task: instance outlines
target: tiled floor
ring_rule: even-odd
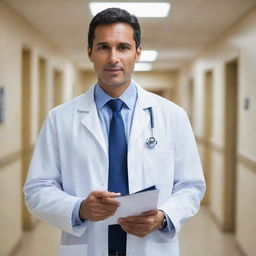
[[[202,207],[199,213],[186,224],[180,234],[181,256],[240,256],[237,250],[235,242],[234,235],[221,233],[215,225],[208,212],[207,208]],[[57,251],[60,233],[58,230],[43,223],[39,222],[34,231],[25,233],[20,250],[16,256],[53,256],[57,255]]]

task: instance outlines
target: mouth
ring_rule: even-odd
[[[107,72],[113,73],[117,73],[123,70],[120,68],[105,68],[104,70]]]

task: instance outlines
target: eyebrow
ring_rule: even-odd
[[[133,46],[129,43],[123,42],[119,44],[123,46],[129,46],[129,47]]]
[[[126,46],[132,47],[130,46],[133,46],[129,43],[125,42],[120,42],[119,45]],[[108,45],[108,43],[106,42],[99,42],[98,44],[97,42],[97,46],[104,45]]]

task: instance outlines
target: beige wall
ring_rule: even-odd
[[[177,77],[177,73],[173,71],[174,72],[166,71],[161,71],[155,72],[157,71],[153,71],[151,72],[134,72],[133,75],[133,79],[140,84],[143,88],[151,90],[152,89],[161,89],[172,88],[176,86],[177,80],[176,82]]]
[[[150,72],[134,72],[133,77],[133,79],[145,89],[154,92],[161,92],[161,96],[163,96],[177,103],[178,101],[176,93],[177,89],[178,81],[178,72],[176,71],[154,71]]]
[[[256,88],[255,84],[256,78],[256,9],[254,9],[219,40],[205,49],[205,51],[192,62],[181,70],[180,75],[179,97],[182,98],[181,104],[186,108],[188,104],[187,98],[182,96],[187,94],[190,79],[194,79],[194,100],[193,119],[194,130],[200,144],[201,149],[210,145],[211,151],[212,166],[210,176],[210,185],[208,187],[210,195],[209,205],[214,217],[222,228],[224,224],[224,211],[225,197],[224,190],[230,184],[224,182],[225,172],[224,165],[225,119],[225,64],[231,60],[237,58],[239,63],[238,68],[238,141],[237,149],[238,153],[237,176],[237,182],[236,191],[237,195],[236,204],[236,237],[239,245],[244,252],[249,256],[256,255],[256,246],[252,241],[255,236],[256,224],[255,218],[256,214],[256,202],[252,197],[255,193],[256,171],[256,146],[254,135],[256,128]],[[204,96],[205,85],[204,78],[205,72],[210,70],[213,72],[213,89],[212,93],[213,101],[213,115],[212,134],[211,138],[204,138],[203,130]],[[250,108],[246,111],[243,106],[245,97],[249,97],[250,101]]]
[[[88,71],[82,70],[77,72],[77,79],[76,83],[74,87],[74,94],[75,96],[79,95],[83,93],[87,90],[93,85],[94,85],[97,80],[97,76],[95,72],[93,71]]]
[[[255,199],[256,177],[256,173],[250,171],[243,165],[239,163],[238,170],[238,179],[239,181],[237,187],[237,220],[236,218],[237,223],[237,227],[236,238],[240,245],[242,249],[246,252],[248,256],[252,256],[256,254],[255,236],[256,224],[255,218],[256,214]]]
[[[6,256],[10,253],[20,240],[22,233],[22,179],[21,150],[21,123],[22,119],[21,112],[22,101],[21,97],[22,93],[21,72],[22,50],[25,47],[31,51],[31,101],[32,105],[30,118],[31,124],[30,145],[34,145],[38,132],[38,110],[39,112],[38,99],[39,95],[38,90],[38,66],[39,58],[43,56],[46,61],[46,87],[47,94],[46,101],[47,111],[52,107],[53,89],[52,75],[54,67],[62,71],[64,76],[63,89],[63,101],[70,99],[72,95],[76,69],[71,61],[62,54],[45,38],[37,31],[35,30],[5,4],[0,1],[0,86],[4,86],[6,94],[6,119],[4,123],[0,125],[0,203],[1,207],[0,214],[0,256]]]
[[[14,248],[20,239],[22,234],[22,211],[21,202],[22,204],[21,195],[21,164],[19,159],[5,167],[0,169],[0,203],[1,207],[0,216],[0,225],[1,229],[0,234],[0,256],[7,256],[10,251]]]

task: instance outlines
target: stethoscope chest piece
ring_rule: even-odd
[[[157,140],[155,139],[156,138],[152,136],[148,138],[147,139],[146,143],[148,147],[152,149],[153,147],[154,149],[157,144]]]

